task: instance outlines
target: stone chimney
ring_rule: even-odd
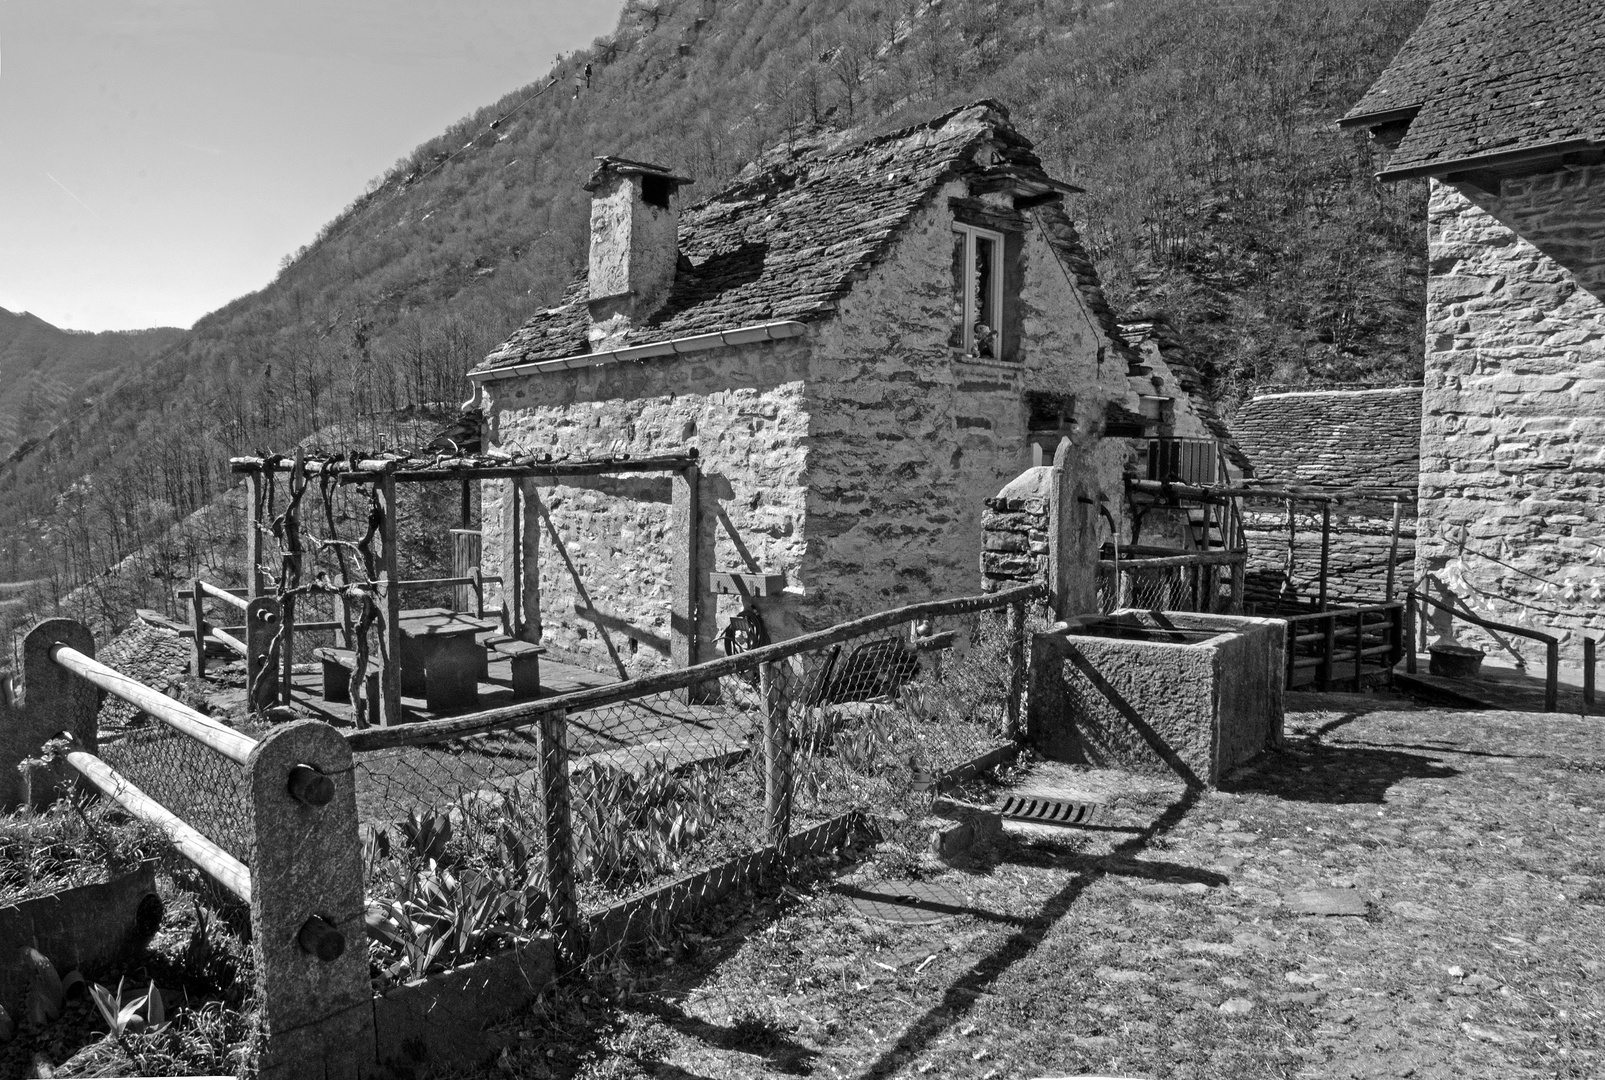
[[[593,351],[602,351],[618,347],[629,330],[644,323],[666,300],[673,284],[678,258],[677,231],[680,186],[693,182],[659,166],[612,157],[602,157],[584,188],[592,194],[589,270],[589,308],[592,325],[588,334]]]

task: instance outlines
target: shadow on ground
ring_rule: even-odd
[[[1267,754],[1222,779],[1219,790],[1230,793],[1259,793],[1291,801],[1341,804],[1382,803],[1391,787],[1407,779],[1447,779],[1460,775],[1460,771],[1433,757],[1396,748],[1328,745],[1318,741],[1320,735],[1341,725],[1342,720],[1324,725],[1313,739],[1289,739],[1281,752]],[[1447,748],[1441,753],[1455,753]]]

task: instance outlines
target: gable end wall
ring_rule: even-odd
[[[1562,659],[1576,662],[1582,632],[1598,637],[1605,628],[1598,586],[1605,581],[1605,169],[1594,168],[1505,181],[1499,198],[1433,181],[1429,206],[1429,274],[1417,571],[1496,619],[1567,632]],[[1455,631],[1502,655],[1510,655],[1458,624]],[[1526,641],[1519,646],[1541,665],[1541,647]],[[1559,584],[1553,589],[1528,574]]]

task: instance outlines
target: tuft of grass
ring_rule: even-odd
[[[129,816],[107,800],[68,796],[42,811],[21,810],[0,817],[0,907],[79,885],[99,882],[161,856],[171,846],[159,831]]]

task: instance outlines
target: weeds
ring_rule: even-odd
[[[170,846],[158,831],[128,816],[108,800],[68,796],[41,811],[22,810],[0,817],[0,907],[80,884],[93,883],[133,869],[164,852]]]

